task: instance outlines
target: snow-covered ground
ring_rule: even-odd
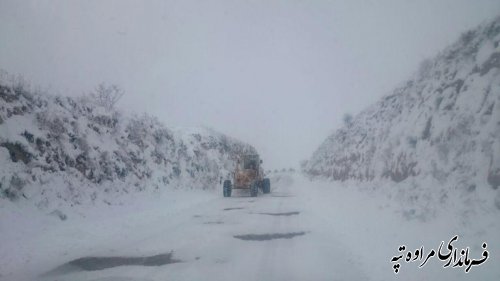
[[[34,207],[16,205],[9,203],[0,206],[0,280],[250,280],[500,280],[498,232],[500,234],[500,223],[494,215],[471,220],[466,224],[452,212],[442,211],[431,221],[407,220],[398,212],[399,206],[379,193],[361,192],[357,187],[328,182],[312,182],[297,174],[274,175],[272,193],[253,198],[244,193],[234,194],[232,198],[223,198],[220,192],[196,190],[171,190],[156,194],[143,193],[121,206],[108,206],[69,213],[66,221],[42,213]],[[396,275],[392,268],[391,257],[398,255],[398,247],[403,244],[413,250],[423,246],[426,253],[432,248],[436,250],[442,240],[447,243],[456,233],[460,239],[453,245],[458,248],[470,247],[470,259],[480,259],[483,250],[480,245],[487,241],[489,257],[486,263],[473,267],[467,275],[462,268],[443,268],[444,263],[434,257],[421,269],[416,262],[401,262],[400,272]],[[181,262],[157,266],[127,265],[92,271],[84,271],[68,267],[52,271],[67,262],[84,257],[143,257],[172,253],[172,258]]]
[[[232,171],[237,155],[257,152],[252,146],[209,128],[170,128],[155,117],[144,114],[140,116],[114,109],[107,108],[88,95],[78,97],[56,96],[31,90],[28,85],[18,86],[13,78],[4,79],[0,77],[0,206],[5,201],[28,201],[46,211],[57,211],[72,206],[92,206],[103,203],[120,205],[122,198],[139,192],[154,193],[164,189],[188,188],[193,189],[215,189],[221,177],[225,177]]]
[[[424,218],[433,215],[434,206],[445,205],[449,208],[456,204],[465,217],[470,213],[481,212],[485,209],[500,209],[500,91],[500,16],[474,29],[463,33],[457,41],[430,59],[422,63],[418,71],[388,95],[366,108],[328,137],[307,162],[303,162],[303,170],[312,177],[332,179],[339,181],[351,180],[368,182],[377,187],[391,187],[404,204],[408,215]]]

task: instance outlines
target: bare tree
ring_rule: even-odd
[[[104,107],[109,110],[113,109],[115,105],[121,98],[124,94],[123,90],[115,84],[108,85],[104,83],[98,85],[93,93],[91,93],[91,96],[97,104]]]

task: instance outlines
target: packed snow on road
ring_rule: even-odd
[[[2,259],[1,280],[257,280],[412,280],[432,278],[447,280],[496,280],[500,272],[494,261],[500,253],[500,247],[495,243],[500,225],[496,217],[484,218],[479,222],[470,221],[464,226],[460,217],[443,212],[432,222],[405,219],[399,212],[399,207],[386,197],[362,189],[366,187],[311,181],[298,174],[284,173],[273,176],[273,192],[254,198],[243,192],[225,199],[220,192],[177,190],[156,195],[147,195],[124,206],[103,206],[72,217],[63,222],[56,218],[44,215],[34,209],[26,217],[26,210],[14,205],[3,205],[0,226],[2,237],[1,255],[10,259]],[[482,252],[481,243],[487,241],[490,260],[464,274],[464,268],[441,268],[445,264],[436,258],[430,260],[420,269],[417,263],[402,262],[399,273],[395,275],[391,258],[399,254],[398,248],[403,244],[409,249],[437,249],[442,239],[446,243],[456,234],[460,236],[455,247],[470,247],[470,258],[480,260]]]

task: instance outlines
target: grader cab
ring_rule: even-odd
[[[238,158],[235,169],[233,173],[232,181],[229,179],[225,180],[223,184],[223,193],[224,197],[230,197],[233,189],[242,189],[249,190],[251,197],[257,197],[259,189],[265,194],[270,193],[270,182],[269,178],[264,178],[264,173],[261,167],[262,161],[256,153],[251,155],[244,155]]]

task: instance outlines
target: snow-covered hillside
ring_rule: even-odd
[[[359,114],[350,122],[327,138],[302,169],[312,177],[343,181],[348,180],[371,183],[378,182],[391,187],[391,192],[402,198],[404,203],[420,205],[423,209],[450,201],[471,204],[477,203],[482,208],[500,208],[500,194],[498,188],[500,184],[500,16],[496,19],[473,30],[463,33],[458,41],[441,52],[434,59],[424,61],[416,75],[393,92]],[[449,200],[452,196],[461,200]]]
[[[221,177],[226,177],[233,164],[234,155],[244,152],[255,152],[254,148],[246,144],[209,129],[169,129],[152,116],[128,116],[115,110],[107,110],[88,97],[75,98],[34,94],[22,87],[9,86],[4,82],[0,87],[0,170],[0,205],[9,201],[29,201],[41,208],[54,208],[61,205],[118,204],[122,195],[141,191],[154,192],[166,187],[171,188],[211,189],[218,185]]]

